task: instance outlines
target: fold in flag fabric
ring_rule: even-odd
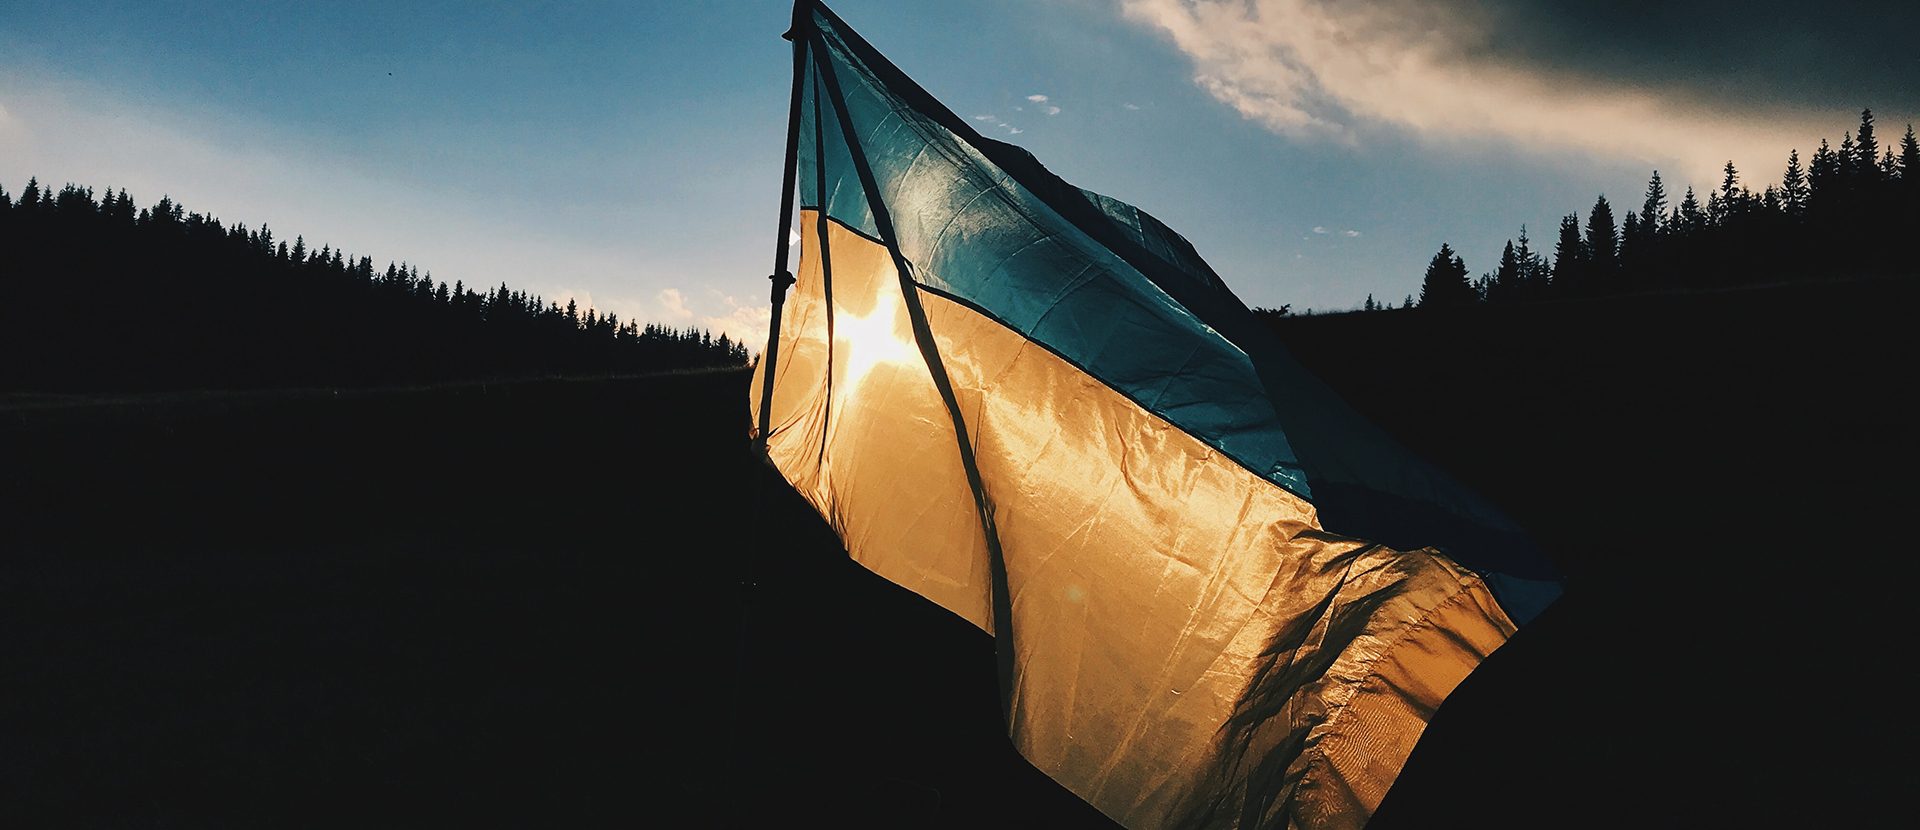
[[[802,0],[794,20],[800,266],[753,385],[753,412],[771,462],[836,530],[854,560],[990,632],[996,644],[1008,735],[1025,759],[1128,828],[1360,828],[1378,805],[1437,706],[1476,665],[1559,593],[1559,577],[1519,527],[1367,422],[1297,364],[1184,239],[1139,209],[1067,184],[1018,147],[983,137],[921,89],[824,7]]]

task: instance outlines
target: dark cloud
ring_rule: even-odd
[[[1701,2],[1659,2],[1652,0],[1441,0],[1468,18],[1484,22],[1486,39],[1474,51],[1494,59],[1632,85],[1678,91],[1705,105],[1737,109],[1783,109],[1856,110],[1867,106],[1890,115],[1920,116],[1920,2],[1819,4],[1778,0],[1705,0]]]

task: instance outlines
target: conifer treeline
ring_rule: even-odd
[[[124,189],[100,194],[70,184],[55,193],[31,179],[16,201],[0,191],[0,390],[26,391],[342,385],[584,373],[630,372],[745,364],[746,346],[703,331],[639,324],[570,303],[564,308],[503,284],[482,293],[457,281],[451,287],[402,262],[378,271],[369,257],[355,257],[325,245],[314,251],[299,236],[290,244],[265,226],[255,229],[192,212],[164,197],[151,208],[137,209]]]
[[[1427,267],[1418,304],[1425,307],[1606,295],[1675,288],[1710,288],[1792,280],[1868,275],[1920,274],[1920,147],[1910,124],[1896,149],[1879,145],[1871,110],[1865,110],[1856,131],[1847,133],[1837,150],[1824,140],[1804,166],[1797,150],[1789,155],[1780,183],[1755,194],[1729,160],[1720,186],[1702,201],[1690,186],[1677,204],[1672,204],[1657,170],[1649,181],[1641,207],[1618,222],[1604,194],[1593,205],[1583,226],[1578,213],[1562,218],[1551,255],[1535,249],[1523,225],[1517,242],[1509,240],[1495,269],[1472,280],[1462,257],[1444,242]]]

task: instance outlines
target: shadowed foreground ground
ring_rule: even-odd
[[[745,375],[729,373],[366,392],[304,392],[107,399],[11,398],[0,411],[0,683],[0,825],[52,827],[485,826],[748,826],[1101,827],[1105,821],[1020,762],[1000,735],[989,641],[965,624],[850,564],[822,523],[744,457]],[[1910,649],[1914,443],[1913,283],[1855,283],[1424,315],[1394,313],[1285,320],[1280,330],[1299,357],[1365,413],[1517,516],[1576,577],[1570,594],[1477,673],[1441,712],[1375,827],[1855,823],[1894,815],[1899,774],[1911,731],[1900,667]],[[762,530],[781,542],[760,559],[742,662],[738,660],[744,552]]]

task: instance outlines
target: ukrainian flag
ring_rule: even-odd
[[[801,0],[794,21],[800,267],[753,385],[756,429],[774,466],[821,512],[862,565],[973,622],[996,638],[1008,733],[1027,760],[1128,828],[1360,828],[1381,800],[1436,707],[1477,664],[1558,593],[1558,577],[1519,527],[1365,421],[1296,363],[1183,238],[1135,207],[1068,185],[1021,148],[980,136],[817,3]]]

